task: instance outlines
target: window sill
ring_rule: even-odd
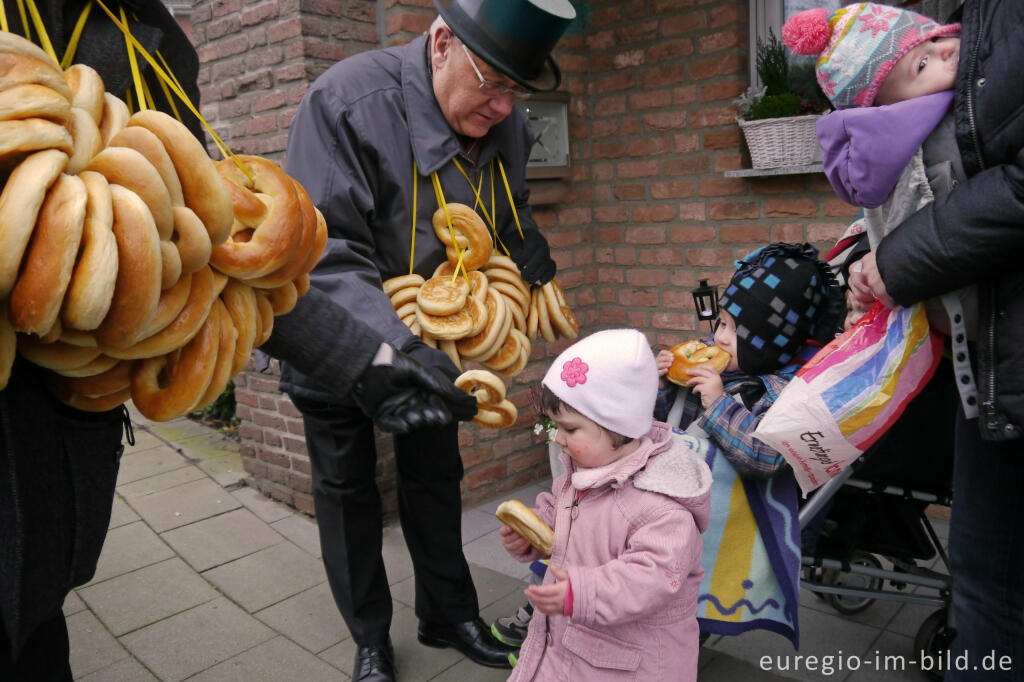
[[[818,163],[808,165],[762,169],[737,169],[724,172],[725,177],[733,178],[738,177],[760,177],[799,174],[810,174],[823,172],[823,164]]]

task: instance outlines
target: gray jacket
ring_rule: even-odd
[[[505,245],[521,242],[496,159],[502,162],[523,231],[538,230],[527,203],[529,194],[524,177],[532,136],[524,116],[517,109],[480,140],[476,163],[465,155],[457,135],[448,124],[434,96],[428,61],[426,35],[405,45],[362,53],[336,63],[315,81],[301,103],[291,126],[284,170],[303,184],[327,221],[329,236],[327,247],[311,277],[312,285],[361,319],[397,348],[403,348],[415,338],[396,313],[380,285],[388,278],[409,273],[413,222],[414,162],[416,167],[416,229],[413,271],[428,278],[445,257],[444,247],[433,232],[431,217],[438,206],[429,174],[437,171],[446,201],[475,205],[474,191],[453,162],[454,157],[479,189],[490,214],[492,180],[499,238]],[[282,385],[287,391],[315,399],[329,397],[312,380],[286,365],[282,373]],[[315,310],[311,310],[310,329],[316,329]]]

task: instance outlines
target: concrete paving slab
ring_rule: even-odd
[[[297,512],[293,509],[264,495],[258,489],[247,486],[231,491],[231,494],[243,505],[265,522],[270,523],[295,515]]]
[[[392,622],[391,635],[395,650],[396,663],[402,682],[421,682],[430,679],[465,658],[461,653],[452,648],[440,649],[425,646],[419,643],[417,637],[418,620],[412,608],[400,608],[395,611]],[[355,654],[353,649],[349,659],[351,661]]]
[[[271,523],[272,528],[312,556],[321,558],[321,551],[318,527],[312,519],[296,512]]]
[[[433,682],[465,682],[469,680],[476,682],[502,682],[507,680],[511,671],[506,669],[498,669],[481,666],[465,658],[429,679]]]
[[[117,492],[129,505],[133,499],[176,487],[194,481],[203,479],[207,476],[195,466],[185,466],[177,469],[134,481],[118,487]]]
[[[471,509],[464,512],[462,516],[462,534],[463,544],[468,543],[500,528],[501,522],[492,514],[476,509]]]
[[[177,443],[187,454],[189,460],[223,486],[228,487],[238,484],[248,476],[243,467],[237,441],[217,431],[207,430],[208,432],[193,436]]]
[[[283,542],[205,572],[203,576],[234,601],[251,613],[276,603],[325,581],[326,575],[320,560],[311,556],[289,542]]]
[[[192,676],[276,636],[274,632],[225,598],[218,598],[124,636],[122,640],[127,649],[161,680],[177,681]]]
[[[546,479],[542,481],[505,492],[492,499],[482,503],[472,508],[487,514],[493,515],[498,505],[502,502],[509,499],[517,499],[532,508],[538,494],[551,491],[551,479]]]
[[[862,612],[854,614],[842,614],[834,608],[828,600],[820,598],[808,589],[804,588],[800,592],[800,606],[833,615],[841,615],[844,619],[873,627],[884,629],[900,609],[902,602],[887,600],[876,600]],[[852,583],[857,586],[867,586],[864,584]],[[891,586],[886,586],[884,589],[891,590]]]
[[[240,508],[235,510],[165,532],[162,537],[192,568],[201,572],[236,559],[286,540],[247,509]]]
[[[336,605],[327,581],[253,614],[276,631],[286,636],[304,648],[315,653],[319,653],[345,639],[351,636],[349,631]]]
[[[524,581],[529,576],[530,570],[528,564],[521,563],[510,556],[501,545],[499,531],[495,530],[464,545],[464,551],[467,561]]]
[[[181,454],[165,444],[163,444],[137,452],[127,449],[120,462],[119,472],[117,482],[119,486],[144,478],[187,466],[188,462]]]
[[[203,478],[173,488],[152,493],[148,495],[132,498],[128,501],[134,509],[155,531],[159,533],[239,508],[241,504],[214,481],[207,478]]]
[[[154,434],[135,422],[133,418],[133,431],[135,443],[133,446],[126,443],[126,454],[137,452],[167,444]]]
[[[254,647],[210,668],[191,678],[195,682],[280,682],[284,680],[292,680],[304,682],[332,682],[338,679],[340,671],[284,637],[277,637]]]
[[[105,540],[94,577],[89,584],[95,584],[106,580],[173,557],[176,553],[169,547],[142,520],[110,530]]]
[[[888,625],[886,629],[892,632],[910,637],[914,637],[926,619],[938,609],[936,607],[913,604],[903,604]]]
[[[85,604],[78,595],[76,591],[72,590],[66,597],[63,603],[62,608],[65,617],[75,614],[87,608]]]
[[[128,506],[120,495],[115,495],[112,506],[111,515],[111,519],[108,528],[112,529],[139,520],[138,515]]]
[[[873,647],[880,652],[877,657],[872,653],[859,663],[861,669],[851,672],[847,678],[848,682],[924,682],[931,679],[918,665],[913,643],[913,638],[889,632],[883,632]]]
[[[158,679],[136,659],[130,656],[109,666],[77,679],[83,682],[152,682]]]
[[[84,610],[66,618],[70,644],[70,652],[69,659],[74,677],[83,676],[106,667],[130,655],[90,611]]]
[[[708,651],[703,648],[698,662],[699,668],[698,677],[701,682],[735,682],[740,679],[749,682],[755,682],[763,680],[776,680],[791,679],[762,670],[759,666],[720,654],[707,655]]]
[[[145,427],[157,436],[169,442],[180,444],[192,437],[206,435],[213,431],[210,427],[200,422],[183,417],[178,419],[166,422],[151,422]]]
[[[79,595],[112,633],[118,636],[164,619],[197,605],[217,598],[217,592],[179,558],[173,558],[97,584],[78,589]]]

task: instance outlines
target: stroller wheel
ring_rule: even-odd
[[[943,658],[943,654],[949,649],[957,632],[947,624],[948,618],[948,612],[945,607],[932,613],[921,625],[914,640],[914,650],[919,659],[921,667],[931,679],[942,680],[944,672],[940,670],[925,670],[934,666],[925,664],[925,656],[929,657],[930,661]]]
[[[837,571],[829,571],[826,577],[826,582],[834,586],[842,586],[873,590],[879,590],[882,585],[882,578],[856,574],[847,574]],[[874,598],[856,595],[828,594],[828,603],[838,612],[845,615],[854,615],[867,609],[875,602]],[[851,564],[876,568],[882,568],[881,562],[872,554],[859,551],[854,553],[850,560]]]

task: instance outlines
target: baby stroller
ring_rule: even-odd
[[[931,655],[947,650],[954,633],[950,616],[951,585],[947,554],[924,509],[930,505],[950,506],[952,497],[953,435],[957,397],[950,362],[943,359],[931,381],[911,403],[890,430],[854,464],[817,490],[798,512],[803,535],[801,584],[828,602],[838,612],[848,616],[868,609],[878,599],[937,607],[921,625],[914,640],[914,651]],[[926,567],[938,555],[940,571]]]

